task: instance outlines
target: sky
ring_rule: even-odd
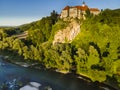
[[[70,6],[81,5],[82,5],[83,0],[0,0],[0,26],[16,26],[21,25],[27,23],[28,23],[41,19],[42,17],[49,16],[52,11],[54,10],[58,12],[59,14],[63,8],[68,5]],[[120,8],[120,0],[84,0],[85,2],[88,6],[88,7],[92,8],[96,7],[95,8],[101,9],[99,10],[108,8],[111,9],[115,9]]]

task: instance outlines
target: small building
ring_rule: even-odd
[[[80,19],[81,18],[85,15],[87,10],[89,10],[91,14],[92,13],[94,15],[98,15],[100,12],[101,11],[97,8],[89,8],[85,3],[84,1],[82,5],[83,6],[71,6],[73,7],[69,6],[66,6],[62,11],[60,17],[61,18],[71,17],[76,18],[76,17]]]

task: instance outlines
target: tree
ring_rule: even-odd
[[[25,46],[21,49],[23,49],[23,55],[25,60],[28,59],[30,59],[29,48],[26,46]]]
[[[92,12],[91,14],[89,9],[86,10],[86,11],[85,17],[86,15],[86,18],[89,18],[93,16]]]
[[[13,47],[12,48],[13,50],[17,50],[19,55],[22,55],[23,52],[22,49],[24,45],[24,44],[21,40],[17,39],[16,38],[13,42]]]
[[[45,37],[43,33],[40,29],[36,29],[34,30],[30,30],[28,34],[28,39],[29,39],[34,43],[32,44],[37,44],[38,45],[43,42],[44,42]]]
[[[87,61],[87,68],[90,69],[92,65],[94,65],[98,64],[100,60],[99,55],[96,49],[92,46],[90,46],[89,49],[89,54],[87,58],[88,58]]]
[[[58,15],[56,11],[54,9],[52,13],[51,11],[51,16],[50,16],[52,20],[52,24],[55,24],[56,23],[58,19]]]
[[[0,28],[0,40],[4,40],[2,39],[8,36],[7,35],[2,28],[1,30]]]
[[[83,49],[79,48],[78,47],[77,53],[76,51],[77,55],[75,55],[75,60],[77,73],[80,74],[82,72],[86,72],[87,70],[87,65],[86,67],[87,59],[87,55]]]

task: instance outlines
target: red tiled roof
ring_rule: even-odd
[[[88,6],[86,5],[84,6],[75,6],[73,7],[67,6],[62,10],[69,10],[69,8],[77,8],[79,10],[85,11],[89,9],[91,11],[101,11],[97,8],[88,8]]]
[[[83,7],[81,6],[74,6],[78,9],[81,9]]]
[[[83,6],[74,6],[79,10],[83,10],[84,11],[88,9],[89,9],[87,5]]]
[[[85,11],[85,10],[89,9],[87,5],[85,6],[75,6],[73,7],[67,6],[62,10],[69,10],[69,8],[77,8],[77,9]]]
[[[67,6],[62,10],[69,10],[69,8],[71,7]]]

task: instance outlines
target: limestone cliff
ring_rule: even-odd
[[[60,30],[55,34],[53,42],[53,46],[54,44],[63,43],[67,43],[65,42],[69,43],[77,36],[80,31],[80,24],[74,20],[75,21],[71,21],[71,23],[64,29]]]

